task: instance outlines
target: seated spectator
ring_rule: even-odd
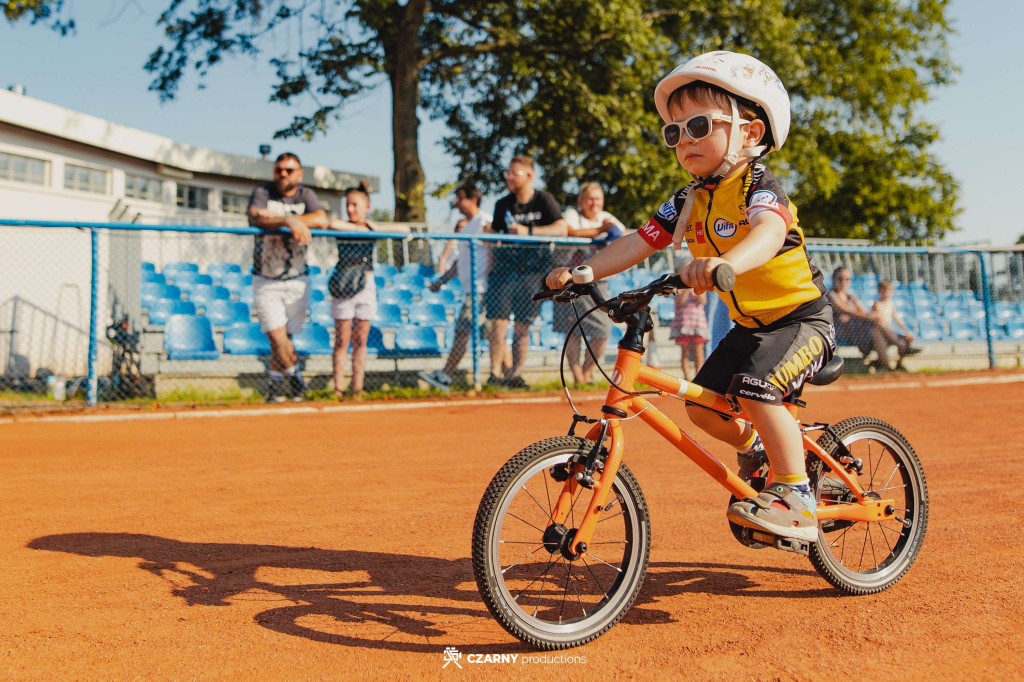
[[[905,369],[902,362],[904,356],[918,353],[922,350],[911,346],[915,336],[905,325],[896,310],[892,299],[894,288],[891,282],[886,279],[880,281],[878,285],[878,298],[871,307],[876,318],[875,325],[878,334],[885,338],[886,346],[896,346],[898,353],[898,358],[895,369]],[[876,369],[880,371],[887,371],[891,369],[887,356],[884,351],[875,362]],[[899,329],[902,333],[897,332],[894,326]]]
[[[837,345],[856,345],[862,354],[867,355],[872,348],[871,329],[874,315],[867,310],[856,295],[848,289],[852,281],[852,274],[849,268],[840,265],[833,273],[832,286],[828,293],[829,300],[833,309]]]

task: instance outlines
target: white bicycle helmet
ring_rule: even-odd
[[[730,97],[733,121],[729,136],[729,154],[716,175],[723,175],[742,157],[756,157],[782,147],[788,135],[791,117],[789,96],[784,86],[773,70],[752,56],[726,51],[715,51],[700,55],[679,66],[659,82],[655,91],[655,103],[659,114],[666,123],[672,122],[668,109],[668,99],[674,91],[692,81],[701,81],[715,85],[734,95],[754,102],[763,109],[768,118],[768,124],[774,144],[770,149],[763,146],[739,150],[739,116],[735,100]]]

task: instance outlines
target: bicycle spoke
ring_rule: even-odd
[[[582,556],[582,560],[588,571],[594,580],[595,583],[603,595],[607,596],[607,592],[601,583],[599,579],[586,559],[587,559],[586,555]]]
[[[585,607],[583,603],[575,582],[572,578],[571,572],[572,570],[572,565],[570,562],[566,562],[568,576],[567,577],[567,581],[572,585],[577,601],[584,618],[588,615]]]
[[[542,535],[545,531],[533,524],[510,512],[509,512],[508,516],[516,519],[542,533]]]
[[[561,623],[565,605],[566,598],[568,594],[568,586],[571,579],[571,568],[567,567],[567,572],[566,581],[563,587],[563,593],[558,615],[558,622]],[[569,564],[563,560],[564,563]]]
[[[622,572],[622,569],[611,564],[590,552],[588,551],[587,555],[594,559],[595,559],[616,571],[620,573]]]
[[[507,567],[501,569],[501,573],[504,575],[508,570],[510,570],[521,563],[541,549],[543,548],[543,544],[531,552],[527,553],[523,558]]]
[[[555,523],[551,515],[550,511],[546,511],[536,498],[530,492],[524,485],[522,489],[546,516],[548,521]]]
[[[615,514],[599,519],[597,523],[601,523],[605,521],[609,520],[621,515],[624,515],[625,511],[620,511]]]

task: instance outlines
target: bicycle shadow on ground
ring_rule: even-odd
[[[450,626],[464,632],[466,624],[482,622],[471,629],[501,631],[484,607],[475,586],[470,558],[447,559],[399,554],[252,544],[188,542],[142,534],[120,533],[72,533],[39,537],[28,544],[28,548],[96,557],[140,558],[138,567],[170,583],[172,596],[183,598],[189,606],[228,607],[242,602],[267,601],[286,604],[261,611],[253,619],[261,626],[280,633],[332,644],[409,652],[439,653],[447,646],[457,646],[462,653],[494,653],[521,651],[524,646],[518,643],[463,645],[456,640],[464,635],[449,633]]]
[[[799,589],[787,590],[774,587],[767,590],[757,578],[758,573],[789,575],[797,577],[817,576],[816,570],[794,569],[748,564],[718,564],[706,562],[650,562],[643,586],[633,607],[623,619],[623,623],[638,624],[653,624],[677,622],[670,612],[652,606],[656,603],[664,606],[664,600],[676,596],[688,594],[704,594],[728,597],[815,598],[839,595],[839,591],[825,583],[818,589]]]

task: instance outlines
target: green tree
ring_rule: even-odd
[[[167,44],[157,47],[145,67],[155,76],[151,89],[171,99],[188,71],[202,75],[228,54],[256,56],[272,48],[275,32],[288,30],[313,40],[270,59],[279,76],[270,98],[303,107],[280,136],[312,136],[324,132],[350,99],[387,82],[392,88],[396,207],[397,220],[422,220],[424,181],[418,150],[419,112],[444,119],[453,133],[443,141],[464,175],[493,190],[501,187],[501,170],[512,152],[527,152],[539,160],[547,187],[567,201],[581,180],[596,180],[606,187],[610,209],[637,226],[686,177],[658,140],[660,123],[651,100],[656,80],[683,59],[709,49],[730,49],[754,54],[777,70],[793,99],[793,128],[785,148],[768,159],[791,193],[808,234],[816,236],[935,240],[954,228],[958,187],[929,151],[937,130],[915,116],[933,88],[949,82],[953,73],[946,46],[948,0],[727,0],[709,5],[688,0],[608,0],[600,4],[576,0],[407,0],[352,0],[334,5],[297,0],[172,0],[158,21],[167,34]],[[60,10],[60,0],[24,0],[13,5]]]

